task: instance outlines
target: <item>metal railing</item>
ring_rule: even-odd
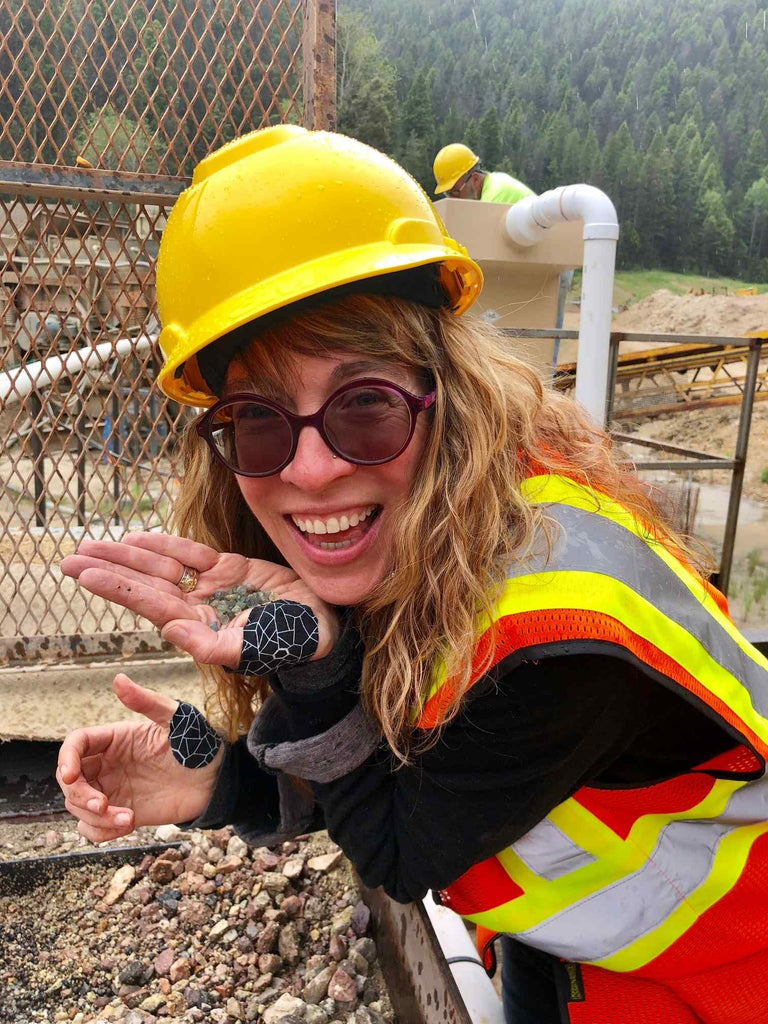
[[[637,471],[670,471],[688,473],[704,470],[725,470],[731,473],[729,500],[725,521],[720,562],[714,581],[723,592],[727,594],[733,565],[733,556],[743,484],[753,406],[758,385],[765,375],[760,375],[760,365],[766,338],[712,337],[689,335],[613,332],[610,339],[609,375],[605,423],[608,429],[621,410],[617,408],[617,381],[621,343],[644,343],[650,346],[698,346],[715,350],[730,346],[746,349],[746,371],[740,385],[741,403],[733,456],[726,456],[614,431],[611,436],[620,443],[628,443],[676,456],[672,459],[634,460]],[[504,333],[512,338],[578,340],[578,331],[562,329],[506,329]],[[681,413],[707,407],[709,396],[702,390],[695,392],[702,396],[699,402],[681,387],[679,401],[675,408]],[[555,369],[554,385],[568,391],[573,385],[573,375],[569,374],[559,380]]]
[[[0,664],[161,651],[167,648],[145,621],[82,592],[56,568],[82,536],[118,538],[125,530],[162,527],[176,486],[175,442],[190,412],[164,399],[153,384],[160,361],[154,287],[155,261],[169,206],[187,184],[193,165],[212,149],[246,131],[286,120],[329,129],[335,124],[335,28],[333,0],[66,0],[0,1],[0,512]]]

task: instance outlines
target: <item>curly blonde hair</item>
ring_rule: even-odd
[[[533,471],[570,474],[596,491],[618,499],[657,537],[685,552],[691,550],[671,528],[647,486],[615,454],[609,439],[571,400],[544,385],[535,370],[512,354],[512,341],[481,321],[397,299],[354,295],[303,313],[258,335],[236,361],[255,379],[290,379],[293,358],[298,354],[351,353],[382,358],[407,366],[438,393],[426,442],[406,503],[391,518],[395,522],[390,572],[354,611],[365,649],[360,698],[395,756],[405,762],[414,748],[413,714],[429,689],[436,660],[443,659],[454,684],[452,701],[445,710],[443,724],[455,716],[471,680],[472,660],[476,653],[478,613],[489,613],[510,559],[525,559],[544,520],[542,511],[521,497],[520,482]],[[173,522],[178,533],[218,549],[285,563],[243,500],[234,475],[214,459],[192,428],[183,439],[183,474]],[[265,681],[209,670],[232,735],[249,726],[256,702],[265,694]]]

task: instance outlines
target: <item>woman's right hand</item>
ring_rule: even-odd
[[[65,557],[60,565],[64,575],[75,578],[87,591],[145,617],[159,629],[163,637],[192,656],[197,662],[237,669],[241,661],[244,645],[243,628],[250,616],[250,610],[243,611],[225,624],[220,624],[216,613],[208,603],[220,589],[226,591],[241,584],[272,593],[275,601],[293,601],[308,607],[317,621],[317,645],[308,660],[320,660],[332,650],[339,636],[339,619],[335,609],[319,599],[304,581],[289,567],[232,553],[222,553],[189,539],[154,532],[139,532],[125,535],[119,542],[84,539],[75,554]],[[178,585],[182,571],[191,568],[198,574],[193,592],[183,592]]]
[[[222,745],[213,760],[203,768],[184,768],[174,757],[169,744],[169,724],[179,702],[133,683],[128,676],[118,673],[112,686],[123,706],[144,716],[144,721],[121,721],[102,726],[76,730],[66,737],[60,749],[56,777],[65,797],[65,807],[79,820],[78,831],[93,842],[102,842],[126,835],[139,826],[164,824],[193,820],[203,812],[211,797],[224,749]]]

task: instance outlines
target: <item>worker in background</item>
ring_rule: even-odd
[[[484,169],[478,156],[467,146],[461,143],[452,143],[442,148],[435,157],[433,168],[436,181],[435,194],[445,193],[451,198],[513,204],[524,198],[535,194],[528,186],[504,172],[491,172]]]
[[[537,194],[526,185],[504,172],[489,172],[482,167],[480,159],[469,147],[461,143],[452,143],[443,147],[436,156],[432,167],[436,182],[435,194],[444,194],[451,198],[510,204],[514,204],[526,197]],[[573,270],[560,274],[555,328],[563,327],[566,298],[573,279]],[[557,338],[552,370],[556,368],[559,342]]]

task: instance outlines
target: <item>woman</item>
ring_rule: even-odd
[[[504,1010],[513,1021],[768,1021],[767,927],[761,869],[766,855],[764,763],[768,749],[768,664],[733,627],[723,598],[693,569],[639,480],[617,462],[606,439],[571,403],[544,388],[489,327],[461,315],[479,293],[480,270],[449,237],[419,186],[388,159],[351,139],[282,125],[244,137],[205,159],[168,220],[157,273],[165,363],[159,385],[175,400],[209,408],[185,437],[182,491],[174,514],[178,536],[133,533],[118,544],[86,541],[62,568],[89,590],[146,616],[211,673],[228,716],[230,741],[222,744],[200,712],[116,677],[117,696],[148,720],[77,731],[62,744],[58,777],[82,833],[97,842],[125,834],[137,825],[185,820],[207,828],[230,822],[249,841],[267,844],[309,828],[327,827],[366,882],[405,902],[436,889],[445,903],[505,940]],[[267,593],[268,602],[224,620],[214,593],[241,584]]]

